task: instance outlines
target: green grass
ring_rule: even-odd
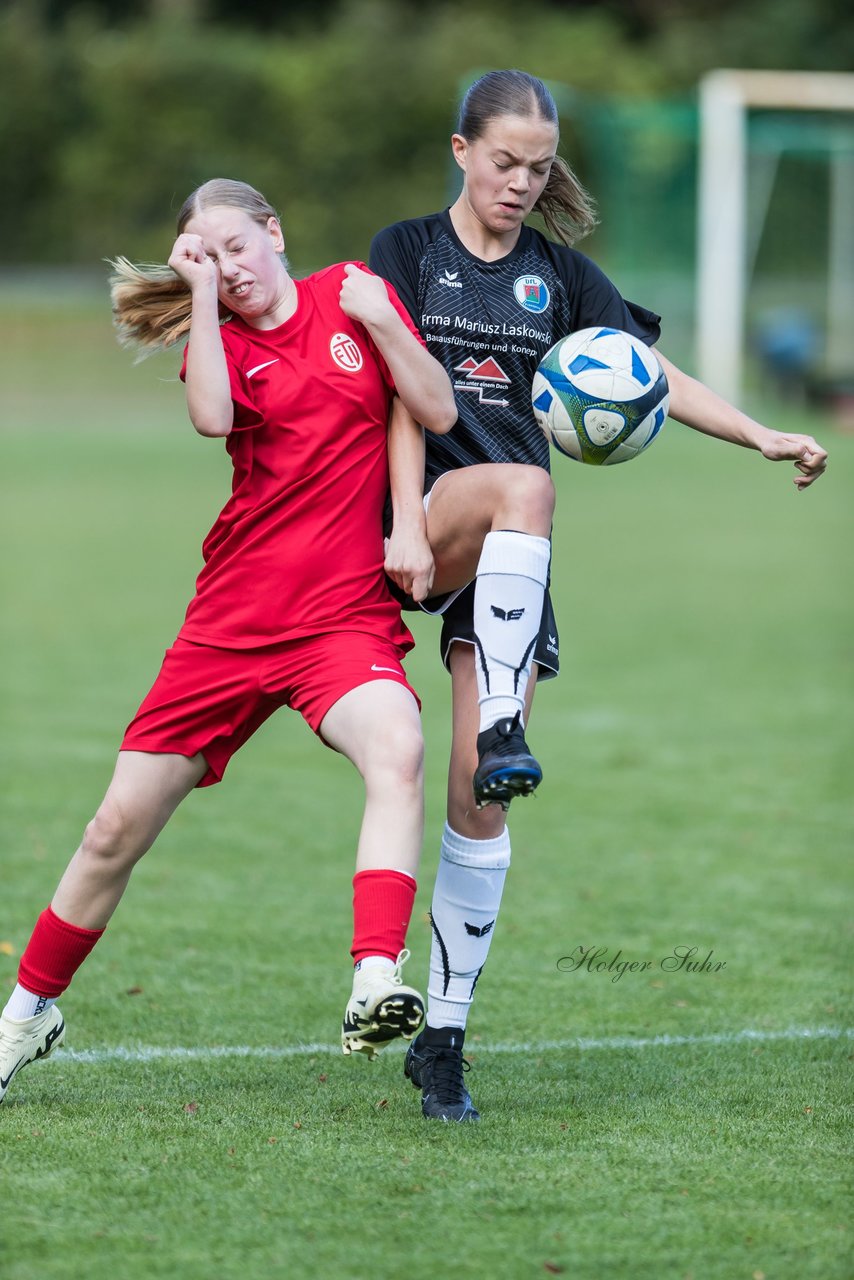
[[[192,795],[139,869],[110,929],[64,1000],[71,1050],[23,1073],[0,1112],[0,1272],[5,1280],[168,1277],[521,1277],[563,1274],[576,1280],[770,1280],[851,1275],[844,1168],[850,1153],[846,1090],[852,1047],[848,1004],[852,683],[850,557],[854,440],[807,420],[832,451],[829,474],[807,494],[796,494],[788,470],[671,425],[647,457],[607,472],[560,464],[554,574],[564,674],[539,691],[530,736],[547,776],[540,795],[512,810],[514,866],[471,1026],[472,1090],[484,1122],[453,1130],[424,1123],[396,1052],[371,1065],[330,1053],[348,988],[349,894],[361,789],[345,763],[320,747],[297,717],[280,712],[232,763],[223,786]],[[228,491],[228,464],[220,445],[192,435],[169,359],[134,367],[112,344],[105,307],[68,303],[52,309],[20,292],[0,306],[3,414],[3,747],[0,996],[13,985],[18,954],[109,778],[117,745],[184,614],[205,532]],[[410,674],[423,696],[428,756],[428,827],[409,972],[423,978],[430,944],[426,913],[441,831],[449,703],[432,621],[418,618]],[[556,963],[582,945],[651,964],[644,973],[568,972]],[[726,965],[715,973],[666,973],[660,961],[683,944]],[[254,1055],[170,1056],[169,1049],[254,1049]],[[795,429],[804,417],[776,412],[773,422]],[[792,1028],[828,1034],[774,1039]]]

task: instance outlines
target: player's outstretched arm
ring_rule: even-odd
[[[799,490],[806,488],[824,472],[827,464],[827,453],[810,435],[778,432],[763,426],[727,402],[704,384],[686,374],[656,351],[667,377],[670,389],[670,416],[690,427],[705,434],[759,451],[766,458],[773,461],[792,460],[798,473],[793,482]]]
[[[185,377],[188,411],[194,427],[201,435],[221,437],[230,433],[233,423],[233,408],[228,371],[220,333],[216,265],[205,253],[201,237],[184,232],[176,239],[168,264],[191,290],[192,308]]]
[[[425,452],[423,430],[396,396],[392,404],[389,425],[389,470],[393,517],[392,531],[386,542],[385,571],[398,586],[418,602],[429,596],[435,571],[433,556],[426,534],[426,521],[422,497],[423,491]]]
[[[365,326],[385,359],[393,378],[398,395],[414,418],[430,431],[441,434],[450,430],[458,417],[449,378],[439,363],[416,338],[406,325],[390,300],[386,282],[350,263],[344,266],[344,274],[339,303],[344,313]]]

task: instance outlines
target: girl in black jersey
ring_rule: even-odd
[[[532,791],[542,775],[524,740],[535,680],[557,672],[557,633],[548,598],[549,537],[554,501],[547,444],[531,413],[530,385],[539,360],[552,343],[569,332],[599,323],[630,331],[652,345],[659,337],[659,317],[627,301],[592,262],[568,245],[593,227],[592,204],[558,154],[558,117],[553,98],[541,81],[520,71],[496,71],[481,77],[466,94],[451,149],[464,176],[461,194],[448,211],[388,227],[373,240],[370,267],[391,282],[454,384],[459,418],[450,434],[426,441],[427,498],[413,492],[398,502],[387,564],[397,565],[415,600],[433,599],[469,575],[475,582],[448,604],[445,599],[441,649],[453,683],[453,733],[448,786],[448,812],[432,906],[433,933],[427,1026],[406,1054],[406,1074],[421,1091],[424,1116],[461,1121],[479,1119],[463,1081],[463,1039],[469,1007],[491,943],[511,851],[504,813],[511,797]],[[674,366],[658,353],[670,385],[670,416],[699,431],[759,451],[766,459],[794,461],[797,488],[806,488],[825,470],[826,452],[809,436],[769,431]],[[424,449],[423,434],[410,419],[392,442],[391,465],[402,478],[417,473],[411,459]],[[524,224],[533,210],[542,214],[553,241]]]

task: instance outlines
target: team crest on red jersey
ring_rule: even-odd
[[[346,372],[357,372],[363,367],[363,356],[357,344],[351,335],[340,332],[334,334],[330,341],[330,352],[335,363]]]

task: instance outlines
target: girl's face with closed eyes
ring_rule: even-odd
[[[489,232],[501,236],[517,230],[531,211],[545,188],[558,145],[558,130],[554,124],[537,116],[521,116],[513,114],[499,116],[490,121],[482,135],[470,142],[457,133],[451,138],[455,160],[465,175],[463,198],[472,214]]]
[[[218,296],[223,305],[251,323],[262,322],[274,316],[291,283],[281,255],[284,249],[284,241],[279,221],[271,216],[263,226],[241,209],[223,205],[209,208],[197,213],[187,221],[182,231],[201,237],[206,255],[216,264]]]

